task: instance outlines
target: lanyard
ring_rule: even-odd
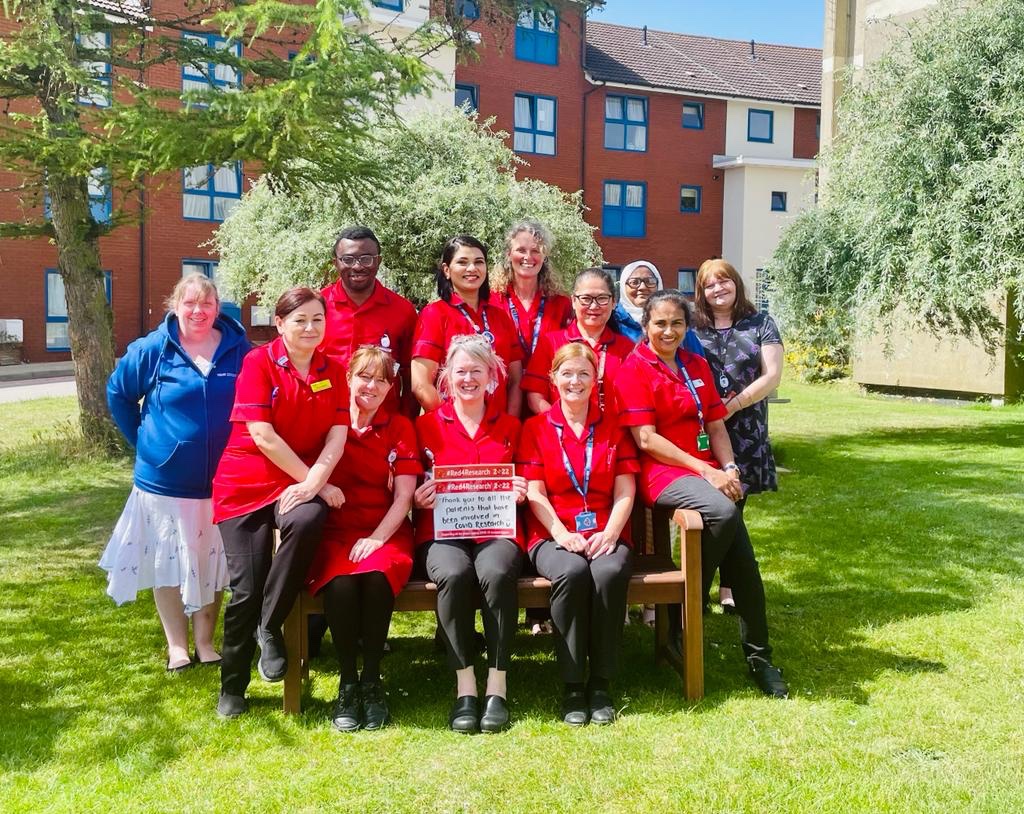
[[[584,509],[587,509],[587,495],[592,469],[595,432],[595,425],[592,424],[589,429],[586,445],[583,481],[581,485],[565,449],[563,438],[563,427],[556,425],[555,428],[561,448],[563,465],[569,477],[574,488],[584,501]]]
[[[519,341],[524,351],[529,357],[536,348],[540,334],[541,324],[543,317],[546,304],[546,296],[542,296],[540,302],[537,315],[533,325],[532,340],[528,348],[521,332],[521,326],[519,314],[514,302],[511,291],[508,296],[508,303],[511,315],[516,324]]]
[[[491,332],[489,326],[489,322],[485,305],[481,302],[480,312],[483,323],[483,331],[474,321],[468,309],[465,305],[460,303],[457,307],[469,322],[476,334],[482,334],[493,346],[494,342],[494,336]]]
[[[697,407],[697,413],[700,429],[700,433],[704,433],[704,424],[702,403],[700,399],[695,386],[686,368],[682,363],[677,353],[675,360],[678,368],[685,380],[685,383]]]

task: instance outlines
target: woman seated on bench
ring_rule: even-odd
[[[507,538],[434,540],[433,517],[435,486],[429,471],[436,465],[511,464],[521,428],[519,420],[488,403],[503,378],[502,364],[487,337],[477,334],[457,336],[451,341],[438,381],[444,401],[438,408],[418,418],[416,428],[427,480],[415,491],[417,558],[431,581],[438,585],[437,603],[441,637],[451,666],[456,672],[456,698],[448,720],[452,730],[463,733],[500,731],[508,724],[506,677],[518,614],[517,579],[521,570],[522,554],[521,541]],[[474,623],[477,588],[484,598],[482,611],[489,666],[483,711],[479,710],[473,661],[476,653]],[[525,500],[526,480],[517,476],[514,480],[518,503]]]
[[[635,493],[634,473],[639,471],[636,450],[628,434],[621,430],[616,416],[600,409],[590,398],[597,379],[598,361],[593,349],[582,343],[574,342],[562,346],[554,353],[550,378],[558,399],[547,413],[531,418],[524,427],[517,459],[528,482],[529,514],[527,520],[528,553],[539,574],[551,581],[551,613],[556,635],[556,650],[564,685],[561,718],[571,726],[612,723],[617,715],[608,690],[617,668],[631,567],[631,549],[628,526]],[[589,661],[589,680],[585,686]]]
[[[704,358],[680,348],[690,322],[688,303],[679,291],[667,290],[653,293],[646,303],[641,321],[646,335],[622,368],[616,382],[623,425],[629,427],[640,450],[642,494],[647,502],[671,509],[683,508],[697,510],[705,521],[701,540],[702,596],[707,596],[714,574],[720,566],[731,574],[737,613],[741,620],[742,645],[752,678],[765,695],[786,698],[789,691],[779,669],[771,663],[764,588],[755,555],[737,503],[744,495],[724,419],[728,413],[716,390],[710,367]],[[681,628],[681,615],[672,613],[670,639],[678,645]]]
[[[348,361],[347,381],[349,386],[351,423],[345,452],[329,481],[343,491],[347,503],[339,510],[331,510],[309,576],[308,589],[313,594],[323,591],[325,613],[339,661],[339,694],[331,717],[333,726],[340,731],[375,730],[387,724],[389,713],[381,682],[380,667],[395,600],[408,579],[412,569],[413,531],[408,516],[418,475],[422,474],[412,422],[404,416],[390,413],[383,404],[397,377],[392,355],[378,347],[363,346]],[[363,657],[362,675],[357,672],[357,653],[361,646]]]

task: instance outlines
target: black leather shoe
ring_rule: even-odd
[[[257,641],[260,648],[260,654],[257,666],[257,671],[262,679],[269,682],[278,682],[284,679],[287,669],[287,655],[282,636],[279,631],[273,631],[263,628],[258,628],[256,632]]]
[[[788,698],[789,688],[782,676],[782,670],[774,665],[768,660],[759,656],[753,656],[748,658],[750,673],[754,681],[764,694],[774,698],[784,699]]]
[[[360,687],[358,683],[341,684],[331,716],[332,725],[336,729],[343,732],[356,732],[362,724],[362,704],[360,696]]]
[[[506,728],[509,722],[509,712],[506,699],[497,695],[486,695],[484,702],[484,709],[479,722],[480,730],[486,733],[496,733]]]
[[[449,716],[449,726],[453,731],[465,734],[471,734],[477,732],[479,719],[478,700],[476,696],[463,696],[456,699]]]
[[[617,717],[615,708],[611,698],[607,692],[603,690],[595,690],[590,693],[589,705],[590,717],[590,721],[592,725],[605,725],[613,723]]]
[[[219,697],[217,705],[217,713],[220,718],[231,719],[236,718],[247,711],[248,707],[247,701],[244,696],[228,694],[222,692]]]
[[[562,698],[561,713],[563,722],[572,727],[582,727],[587,723],[589,715],[586,694],[580,690],[566,691]]]
[[[390,719],[389,710],[386,702],[386,698],[381,682],[371,682],[369,683],[361,683],[360,687],[362,696],[364,719],[364,728],[371,731],[380,729],[388,723]]]

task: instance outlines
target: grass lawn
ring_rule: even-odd
[[[251,713],[231,723],[215,719],[218,674],[209,668],[165,676],[163,642],[151,596],[115,609],[96,563],[130,487],[129,464],[83,460],[67,423],[76,410],[70,398],[4,405],[0,422],[0,797],[1,811],[521,811],[672,812],[1023,811],[1024,802],[1024,409],[951,406],[863,397],[849,386],[815,387],[790,384],[781,393],[792,401],[770,408],[782,475],[780,493],[752,498],[746,513],[765,578],[777,661],[785,667],[794,697],[783,703],[762,698],[746,678],[734,620],[716,613],[706,619],[706,699],[684,703],[676,673],[653,664],[649,632],[634,624],[627,629],[623,672],[613,689],[624,714],[613,728],[570,731],[555,719],[560,689],[549,641],[520,636],[510,682],[514,726],[501,736],[464,737],[443,728],[454,682],[431,647],[432,620],[423,614],[398,616],[392,629],[395,652],[384,661],[395,725],[379,733],[335,734],[325,719],[337,686],[332,657],[314,663],[312,694],[299,718],[280,712],[281,687],[253,681]]]

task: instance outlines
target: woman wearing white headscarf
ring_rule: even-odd
[[[641,316],[645,304],[653,292],[663,289],[663,279],[656,266],[650,262],[643,259],[626,264],[619,277],[620,295],[610,321],[610,328],[636,342],[642,338]],[[703,347],[693,331],[688,329],[683,344],[684,349],[703,356]]]

